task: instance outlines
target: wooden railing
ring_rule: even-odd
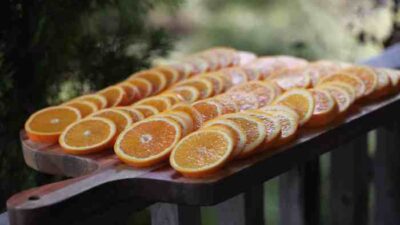
[[[201,225],[200,206],[212,206],[216,208],[218,225],[264,225],[264,194],[263,183],[279,175],[279,220],[281,225],[311,225],[320,223],[320,168],[319,158],[322,153],[331,152],[330,161],[330,225],[368,224],[370,208],[368,202],[370,183],[374,188],[373,225],[391,225],[400,224],[400,95],[374,103],[351,112],[347,119],[322,129],[304,130],[298,140],[273,155],[263,155],[235,163],[214,177],[201,182],[179,177],[169,169],[155,168],[149,173],[122,173],[115,177],[116,170],[100,170],[98,179],[92,175],[91,179],[99,184],[89,188],[82,182],[83,178],[74,179],[17,194],[8,201],[8,212],[11,225],[83,224],[102,223],[115,224],[126,219],[132,211],[150,207],[152,225]],[[389,49],[380,56],[366,61],[366,64],[381,67],[400,68],[400,44]],[[30,150],[26,145],[24,154],[28,165],[45,172],[50,172],[56,164],[59,171],[66,171],[73,160],[62,163],[58,162],[57,154],[52,156],[55,164],[45,168],[39,168],[38,163],[44,156]],[[367,134],[371,130],[376,134],[377,146],[374,156],[370,158],[367,151]],[[80,171],[74,168],[74,173],[79,177]],[[113,173],[114,178],[106,174]]]

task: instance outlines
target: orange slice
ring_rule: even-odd
[[[284,90],[288,90],[294,88],[309,88],[311,85],[311,78],[309,74],[305,73],[306,67],[303,67],[299,68],[285,69],[274,72],[269,78],[271,80],[275,81],[278,86],[282,89]]]
[[[228,101],[232,102],[236,105],[238,106],[239,110],[243,111],[246,110],[255,109],[259,108],[259,104],[257,95],[252,92],[234,91],[236,92],[228,92],[218,97],[219,100],[223,99],[222,101],[226,102]]]
[[[130,77],[132,78],[128,78],[127,82],[131,83],[133,85],[139,89],[140,97],[141,98],[143,98],[149,96],[153,93],[153,89],[152,84],[151,82],[145,79],[136,77]]]
[[[82,118],[83,118],[97,111],[99,111],[98,110],[97,106],[93,103],[88,101],[82,101],[79,100],[75,101],[63,104],[63,105],[72,107],[77,109],[80,113]]]
[[[132,108],[137,110],[146,118],[156,114],[159,113],[158,109],[156,107],[148,105],[135,105],[130,108]]]
[[[215,95],[223,92],[225,86],[225,82],[223,78],[219,76],[214,76],[211,74],[204,74],[206,75],[202,75],[201,77],[206,79],[213,83],[213,94]]]
[[[390,69],[384,69],[387,73],[390,79],[391,83],[393,87],[393,88],[392,92],[397,93],[400,88],[400,72],[396,70]]]
[[[227,68],[220,71],[221,73],[225,74],[226,77],[228,77],[231,84],[231,86],[233,86],[247,82],[248,80],[246,73],[240,68],[238,67],[234,67],[232,68]]]
[[[124,111],[128,113],[129,113],[130,116],[132,120],[132,123],[134,123],[141,120],[145,118],[145,117],[139,110],[135,109],[132,107],[128,107],[124,106],[126,107],[116,107],[116,109]]]
[[[297,119],[294,115],[294,114],[289,112],[285,110],[281,111],[275,110],[271,110],[266,112],[276,118],[279,122],[281,126],[281,134],[279,138],[274,145],[274,147],[279,147],[284,145],[292,141],[296,137],[299,124]]]
[[[147,167],[155,165],[167,159],[172,149],[182,137],[182,132],[181,128],[177,122],[171,119],[157,117],[159,118],[152,118],[146,119],[133,125],[122,133],[118,138],[114,146],[114,150],[119,159],[129,165],[136,167]]]
[[[156,94],[160,92],[166,88],[167,86],[167,82],[166,78],[162,73],[152,70],[145,70],[147,71],[142,71],[134,74],[131,76],[138,78],[142,78],[148,80],[152,85],[152,94]]]
[[[122,87],[125,93],[126,97],[124,100],[120,105],[128,105],[133,103],[141,98],[141,95],[139,90],[136,86],[131,83],[127,82],[122,82],[117,85],[121,87]]]
[[[242,67],[243,70],[246,74],[249,81],[256,80],[261,80],[262,78],[262,76],[259,70],[249,67]]]
[[[213,86],[211,82],[206,79],[199,78],[196,78],[192,79],[184,81],[178,83],[176,87],[189,86],[195,87],[199,92],[200,94],[200,99],[204,99],[209,97],[212,95],[213,91]]]
[[[153,69],[153,70],[161,72],[164,75],[166,79],[167,83],[166,85],[169,86],[177,82],[179,78],[179,72],[171,67],[167,66],[160,66],[162,67],[157,67]]]
[[[217,125],[221,125],[231,129],[232,134],[234,139],[235,139],[235,146],[233,151],[230,158],[234,158],[238,156],[243,150],[246,144],[247,139],[246,132],[245,130],[236,123],[230,120],[226,119],[216,118],[205,123],[203,127],[209,127]]]
[[[244,112],[247,114],[260,119],[262,120],[266,129],[266,134],[267,132],[266,138],[265,138],[263,143],[259,146],[259,150],[264,151],[268,149],[274,145],[279,138],[281,133],[281,126],[279,120],[274,117],[271,115],[260,110],[251,110]]]
[[[193,124],[193,130],[197,130],[201,126],[203,122],[200,113],[191,106],[187,104],[183,103],[178,103],[172,107],[172,110],[181,111],[187,113],[192,118]]]
[[[256,56],[254,53],[246,51],[239,51],[237,54],[239,55],[240,61],[239,65],[245,65],[253,61],[257,58],[257,54]]]
[[[297,112],[291,108],[283,105],[269,105],[264,107],[263,107],[258,110],[260,110],[267,113],[274,112],[279,112],[283,111],[289,113],[287,114],[291,114],[292,117],[295,118],[296,121],[299,121],[300,118]]]
[[[245,92],[252,93],[257,96],[258,107],[262,107],[270,103],[274,100],[275,96],[275,92],[273,87],[267,83],[260,81],[252,81],[236,86],[232,87],[229,91],[229,93],[236,92]]]
[[[136,105],[147,105],[155,107],[158,111],[159,112],[161,112],[165,110],[170,108],[172,105],[170,99],[164,96],[155,96],[153,97],[147,98],[140,101],[135,104]]]
[[[72,100],[72,101],[69,102],[77,101],[76,100],[92,102],[92,103],[96,104],[97,108],[100,109],[106,108],[107,104],[107,100],[104,96],[97,94],[88,94],[90,95],[85,95]]]
[[[171,92],[165,92],[159,95],[160,96],[168,98],[171,104],[172,105],[176,104],[182,101],[182,100],[177,93]]]
[[[364,96],[364,95],[366,88],[364,82],[358,77],[354,75],[346,73],[338,72],[322,78],[318,84],[326,83],[327,82],[338,81],[346,83],[354,87],[356,91],[356,98],[360,98],[360,97]]]
[[[249,115],[244,113],[236,113],[232,114],[228,114],[221,117],[221,118],[230,120],[236,123],[241,128],[246,131],[246,143],[244,148],[238,157],[243,158],[251,155],[255,153],[258,146],[263,143],[264,139],[266,138],[267,132],[266,128],[264,124],[263,120]]]
[[[99,117],[108,119],[112,121],[116,126],[116,131],[117,135],[119,134],[129,126],[132,124],[132,120],[130,114],[122,110],[112,108],[110,109],[104,109],[95,113],[90,116],[93,117]]]
[[[296,111],[299,116],[299,124],[302,125],[309,121],[313,113],[315,104],[314,101],[313,97],[311,92],[305,89],[291,89],[278,97],[275,101],[274,104],[283,105],[287,106],[291,108]]]
[[[81,120],[69,125],[64,131],[61,135],[59,139],[59,143],[63,150],[68,153],[77,155],[86,154],[92,153],[105,150],[111,148],[115,139],[117,129],[115,124],[111,120],[103,118],[95,118],[91,117],[86,119]]]
[[[173,150],[170,157],[170,165],[177,171],[187,177],[202,177],[207,176],[213,173],[223,166],[228,160],[234,148],[234,138],[224,129],[217,129],[204,129],[190,134],[181,140]]]
[[[371,69],[367,67],[356,66],[352,66],[342,70],[343,73],[348,73],[353,75],[359,78],[363,82],[365,87],[364,96],[367,96],[371,94],[377,88],[378,84],[378,78],[375,72]]]
[[[126,95],[123,88],[119,86],[112,86],[98,92],[98,93],[107,99],[107,107],[112,107],[117,106],[126,101],[127,96]]]
[[[331,82],[329,82],[322,84],[322,86],[327,85],[331,85],[336,86],[344,90],[349,94],[351,98],[351,102],[353,103],[356,99],[356,92],[355,88],[347,83],[335,81]],[[319,87],[318,85],[317,87]]]
[[[346,90],[346,89],[339,87],[341,86],[333,85],[329,84],[331,83],[327,83],[324,85],[320,85],[315,88],[320,89],[328,91],[329,93],[334,99],[335,100],[339,110],[339,113],[343,114],[343,113],[347,111],[353,102],[353,100],[351,96]]]
[[[200,117],[201,123],[203,123],[218,116],[222,115],[223,111],[223,106],[219,103],[217,101],[207,100],[202,100],[204,101],[199,101],[190,105],[199,113]]]
[[[59,137],[63,130],[69,125],[81,119],[80,111],[72,107],[66,106],[57,106],[55,107],[49,107],[38,111],[31,115],[25,124],[25,130],[29,139],[33,141],[51,143],[57,143]]]
[[[185,136],[193,131],[193,121],[189,114],[185,112],[181,111],[171,110],[168,111],[157,115],[156,116],[173,119],[174,120],[181,126],[182,130],[182,136]]]
[[[370,94],[369,98],[372,99],[377,99],[386,96],[391,93],[391,92],[393,88],[391,81],[388,74],[386,70],[378,69],[374,69],[373,71],[375,72],[378,78],[378,83],[376,88],[373,93]]]
[[[222,106],[222,114],[226,114],[231,113],[238,112],[240,111],[239,107],[233,102],[229,100],[231,99],[229,98],[224,97],[224,95],[220,95],[210,99],[211,100],[215,101],[221,104]]]
[[[325,125],[329,123],[335,118],[339,111],[338,107],[334,99],[329,92],[321,89],[311,89],[310,91],[312,94],[314,99],[315,105],[313,113],[310,120],[304,125],[311,127],[316,127]]]
[[[180,87],[175,87],[171,92],[175,93],[183,100],[190,103],[190,102],[194,102],[198,100],[200,97],[200,92],[197,88],[190,86],[182,86]]]

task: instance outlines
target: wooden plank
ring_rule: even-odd
[[[280,211],[280,224],[285,225],[310,225],[319,224],[320,196],[320,181],[319,160],[315,159],[308,162],[301,166],[298,166],[280,176],[279,181],[280,197],[279,201]]]
[[[369,180],[368,176],[369,166],[369,162],[367,154],[367,135],[361,135],[350,142],[333,151],[331,154],[331,162],[330,175],[331,179],[330,184],[330,209],[332,225],[363,225],[367,224],[368,214],[368,186]]]
[[[152,225],[188,225],[186,224],[195,225],[201,225],[201,214],[200,207],[179,205],[166,203],[158,203],[150,206],[151,216],[151,221]]]
[[[400,224],[400,162],[400,125],[399,121],[393,121],[392,123],[377,131],[377,150],[374,159],[374,176],[375,194],[374,217],[374,225],[395,225]]]
[[[259,185],[253,187],[249,190],[244,193],[234,197],[216,205],[218,224],[221,225],[264,225],[264,194],[263,185]]]

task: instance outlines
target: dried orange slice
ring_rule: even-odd
[[[181,111],[173,110],[169,110],[169,111],[159,114],[156,115],[156,116],[173,119],[174,120],[181,126],[182,130],[182,136],[185,136],[193,131],[193,121],[189,114],[185,112]]]
[[[296,137],[299,124],[295,114],[291,113],[290,112],[285,110],[280,111],[273,109],[275,110],[268,111],[266,112],[276,118],[280,123],[281,127],[281,134],[279,138],[274,145],[274,147],[279,147],[284,145],[288,143],[294,139]]]
[[[356,99],[356,92],[355,88],[347,83],[336,81],[331,81],[333,82],[328,82],[321,85],[317,86],[318,87],[326,85],[331,85],[336,86],[344,90],[349,94],[351,98],[351,102],[353,103]]]
[[[206,79],[213,83],[213,94],[215,95],[223,92],[225,86],[225,82],[223,78],[219,76],[213,76],[212,72],[211,74],[206,74],[201,76],[201,77]]]
[[[311,89],[310,91],[312,94],[314,99],[315,105],[313,113],[310,119],[305,125],[311,127],[316,127],[325,125],[331,122],[337,115],[339,111],[338,107],[334,99],[329,92],[321,89]]]
[[[258,118],[262,120],[266,129],[266,134],[267,132],[266,138],[265,138],[263,143],[258,147],[259,150],[264,151],[273,146],[278,139],[280,138],[281,132],[281,126],[279,120],[274,117],[271,115],[260,110],[249,110],[245,112],[245,113],[254,117]]]
[[[123,88],[119,86],[112,86],[98,92],[98,93],[107,99],[107,107],[112,107],[117,106],[126,101],[127,96],[125,93]]]
[[[346,83],[354,87],[356,91],[356,98],[360,98],[360,97],[364,96],[364,95],[366,88],[364,82],[358,77],[354,75],[346,73],[338,72],[322,78],[318,84],[319,85],[323,83],[335,81],[338,81]]]
[[[378,84],[378,78],[375,72],[371,69],[367,67],[356,66],[352,66],[342,70],[341,72],[351,74],[359,78],[363,82],[365,87],[364,96],[368,96],[369,95],[377,88]]]
[[[199,101],[192,104],[191,106],[197,111],[200,116],[200,119],[202,124],[207,121],[216,117],[222,115],[223,111],[223,106],[219,103],[217,101],[207,100],[202,100],[204,101]]]
[[[391,92],[393,88],[391,81],[388,74],[386,70],[378,69],[376,69],[372,70],[375,72],[378,78],[378,83],[376,89],[368,97],[371,99],[377,99],[385,96],[391,93]]]
[[[157,71],[151,70],[145,70],[147,71],[142,71],[134,74],[131,76],[138,78],[142,78],[148,80],[152,85],[152,94],[156,94],[160,92],[166,88],[167,86],[167,81],[165,76],[161,73]]]
[[[339,113],[343,114],[343,113],[347,111],[353,102],[354,101],[351,96],[346,90],[347,89],[342,88],[339,86],[333,84],[327,83],[324,85],[320,85],[315,88],[320,89],[328,91],[329,93],[334,99],[335,100],[339,110]]]
[[[309,74],[311,79],[312,85],[313,86],[315,87],[320,79],[334,73],[338,72],[341,68],[338,64],[328,61],[315,61],[317,62],[310,63],[307,67],[306,71],[305,72]]]
[[[137,110],[146,118],[156,114],[159,113],[158,109],[156,107],[148,105],[135,105],[130,108],[132,108]]]
[[[202,125],[203,121],[202,121],[200,113],[191,106],[187,104],[183,103],[178,103],[172,107],[172,110],[181,111],[187,113],[192,118],[193,124],[193,130],[197,130]]]
[[[175,87],[190,86],[194,87],[199,91],[200,95],[200,99],[204,99],[209,97],[212,95],[213,91],[213,86],[211,82],[209,80],[200,78],[195,78],[179,82],[174,88],[175,90]]]
[[[128,78],[127,82],[131,83],[133,85],[139,89],[140,97],[141,98],[147,97],[151,95],[153,93],[153,89],[152,84],[151,82],[145,79],[136,77],[130,77],[132,78]]]
[[[120,105],[128,105],[133,103],[141,98],[141,95],[139,90],[136,86],[131,83],[127,82],[122,82],[117,85],[121,87],[122,87],[125,93],[126,97],[124,100]]]
[[[111,109],[104,109],[95,113],[90,116],[93,117],[99,117],[108,119],[112,121],[116,126],[116,131],[117,135],[119,134],[129,126],[132,124],[132,119],[129,113],[125,112],[125,111],[113,108],[109,108]]]
[[[117,131],[116,125],[110,120],[105,118],[97,118],[92,117],[85,119],[81,120],[69,125],[64,131],[61,135],[59,139],[59,143],[64,151],[70,154],[77,154],[75,155],[87,154],[105,150],[111,148],[113,145]]]
[[[257,95],[252,92],[234,91],[236,92],[228,92],[222,95],[218,96],[218,99],[223,101],[224,102],[232,102],[236,105],[238,106],[239,110],[243,111],[246,110],[255,109],[259,108],[259,104]]]
[[[179,72],[171,67],[167,66],[161,66],[153,69],[153,70],[161,72],[165,77],[167,82],[167,84],[165,85],[169,86],[177,82],[179,78]]]
[[[247,64],[253,61],[257,58],[257,55],[251,52],[245,51],[238,51],[237,55],[238,53],[240,60],[239,66],[240,65],[242,66]]]
[[[228,78],[231,84],[231,86],[233,86],[244,83],[248,81],[248,78],[246,74],[241,68],[237,67],[232,67],[234,68],[227,68],[219,71],[222,73]]]
[[[270,103],[274,100],[275,96],[275,92],[273,87],[269,84],[261,81],[252,81],[236,86],[232,87],[229,91],[229,94],[233,92],[245,92],[252,93],[257,96],[258,107],[262,107]]]
[[[81,119],[80,111],[72,107],[66,106],[57,106],[55,107],[49,107],[38,111],[31,115],[25,124],[25,130],[29,139],[33,141],[42,142],[52,143],[56,143],[60,135],[65,128],[69,125]]]
[[[93,103],[88,101],[82,101],[78,100],[76,101],[70,102],[63,104],[63,105],[72,107],[77,109],[80,113],[82,118],[83,118],[97,111],[99,111],[98,110],[97,106]]]
[[[314,110],[315,103],[312,95],[311,92],[305,89],[292,89],[277,97],[277,98],[274,102],[274,104],[283,105],[287,106],[291,108],[296,111],[299,116],[299,124],[302,125],[306,123],[311,117]]]
[[[124,111],[128,113],[129,113],[130,116],[132,120],[132,123],[134,123],[141,120],[145,118],[145,117],[139,110],[135,109],[132,107],[128,107],[124,106],[126,107],[116,107],[116,109]]]
[[[236,123],[230,120],[226,119],[217,118],[207,122],[202,126],[207,127],[218,125],[221,125],[231,129],[232,134],[234,139],[235,139],[235,146],[230,158],[234,158],[238,156],[243,150],[246,144],[247,139],[246,132],[245,130]]]
[[[249,67],[242,67],[243,70],[246,74],[249,81],[256,80],[261,80],[262,78],[261,72],[259,70]]]
[[[165,92],[161,94],[158,96],[166,97],[168,98],[171,104],[172,105],[176,104],[182,101],[182,100],[178,94],[173,92]]]
[[[285,69],[279,70],[270,75],[269,79],[275,81],[275,82],[280,88],[284,90],[288,90],[294,88],[309,88],[311,85],[311,78],[309,74],[304,71],[306,71],[306,67],[303,67],[299,68]]]
[[[207,176],[218,170],[220,168],[227,162],[234,148],[234,138],[224,129],[217,129],[208,129],[200,130],[190,134],[181,140],[172,151],[170,158],[170,165],[177,171],[187,177],[200,177]]]
[[[156,117],[157,118],[149,118],[134,124],[119,135],[114,146],[114,150],[119,159],[129,165],[136,167],[147,167],[155,165],[167,159],[172,149],[182,137],[182,130],[178,123],[172,119]]]
[[[96,104],[96,105],[98,109],[102,109],[107,107],[107,100],[104,96],[97,94],[88,94],[90,95],[85,95],[72,100],[70,102],[76,101],[76,100],[92,102],[92,103]]]
[[[222,95],[209,99],[215,101],[221,104],[222,106],[222,114],[225,114],[239,112],[240,110],[238,106],[228,98],[227,98]]]
[[[300,118],[297,112],[291,108],[283,105],[269,105],[258,109],[264,112],[270,113],[271,112],[279,112],[283,111],[289,113],[287,114],[291,114],[292,117],[295,118],[296,121],[299,121]]]
[[[230,120],[234,122],[244,130],[246,131],[246,143],[244,148],[238,157],[243,158],[251,155],[255,153],[258,146],[266,139],[267,131],[265,126],[263,120],[249,115],[244,113],[235,113],[233,114],[228,114],[221,117],[221,118]]]
[[[153,97],[147,98],[135,103],[135,107],[137,105],[147,105],[155,107],[159,112],[161,112],[168,109],[172,106],[170,99],[164,96],[155,96]]]
[[[183,100],[190,103],[190,102],[194,102],[198,100],[200,97],[200,92],[197,88],[190,86],[182,86],[180,87],[176,87],[170,91],[174,93],[175,93]]]

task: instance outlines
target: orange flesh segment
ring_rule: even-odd
[[[77,110],[72,110],[68,107],[51,107],[44,110],[47,110],[33,114],[34,118],[28,120],[26,125],[29,130],[34,132],[43,133],[55,133],[63,131],[68,125],[77,120],[81,118],[76,114]]]

